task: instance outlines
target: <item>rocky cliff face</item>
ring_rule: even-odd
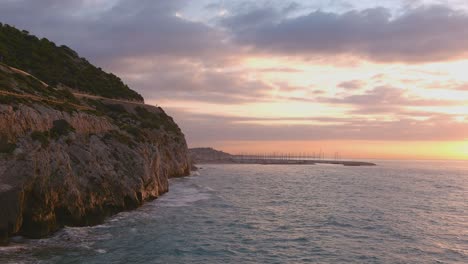
[[[45,236],[65,225],[78,226],[100,223],[105,217],[120,211],[138,207],[145,201],[155,198],[168,191],[168,178],[188,175],[190,167],[185,138],[179,127],[161,108],[145,105],[141,96],[124,84],[120,78],[93,65],[66,46],[59,46],[46,39],[40,39],[28,33],[0,23],[0,43],[3,59],[0,63],[0,244],[6,243],[9,237],[16,234],[37,238]],[[81,93],[72,93],[77,90]]]
[[[37,238],[45,236],[65,225],[80,226],[100,223],[105,217],[121,211],[136,208],[146,201],[153,199],[168,191],[168,178],[188,175],[190,167],[184,135],[172,119],[160,108],[140,104],[89,99],[72,99],[75,105],[71,106],[68,101],[64,103],[0,95],[0,152],[0,243],[6,243],[9,237],[16,234]]]

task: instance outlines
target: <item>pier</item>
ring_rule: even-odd
[[[315,153],[302,153],[298,154],[288,153],[247,153],[231,154],[209,148],[196,148],[194,149],[190,149],[191,155],[194,161],[199,164],[248,164],[271,165],[308,165],[325,164],[351,166],[375,166],[376,164],[368,162],[347,160],[343,160],[341,155],[339,152],[335,152],[332,159],[326,157],[325,153],[321,151],[321,150]]]
[[[247,155],[243,154],[239,155],[232,155],[231,159],[232,163],[239,164],[250,164],[273,165],[304,165],[327,164],[337,165],[352,166],[375,166],[376,164],[368,162],[343,160],[339,159],[339,155],[335,155],[335,160],[326,159],[324,154],[322,153],[317,155],[295,154],[273,154]]]

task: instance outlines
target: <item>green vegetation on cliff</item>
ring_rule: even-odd
[[[86,59],[79,57],[77,53],[68,47],[64,46],[59,46],[45,38],[40,39],[26,31],[21,31],[9,25],[0,23],[0,55],[3,59],[4,63],[27,72],[31,74],[52,86],[57,86],[61,84],[83,92],[110,98],[116,98],[140,101],[144,99],[137,93],[124,84],[120,78],[110,73],[107,73],[89,63]],[[4,82],[0,75],[0,84]]]
[[[7,154],[11,154],[16,148],[17,147],[16,144],[9,142],[8,141],[6,138],[2,137],[0,137],[0,154],[2,153]]]

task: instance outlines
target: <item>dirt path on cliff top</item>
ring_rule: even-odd
[[[63,104],[67,103],[72,106],[80,110],[95,110],[94,108],[86,106],[76,104],[63,100],[55,100],[34,95],[28,94],[22,94],[16,93],[0,90],[0,95],[10,96],[14,96],[14,97],[31,99],[37,101],[44,101],[57,104]],[[148,106],[143,102],[132,101],[126,100],[109,98],[98,96],[86,94],[78,93],[72,93],[75,97],[102,100],[113,102],[124,104],[128,104],[137,105]]]
[[[74,92],[71,93],[76,97],[79,97],[86,98],[102,100],[111,101],[115,102],[132,104],[139,105],[147,105],[143,102],[134,101],[121,99],[110,98],[94,95],[82,93]]]
[[[5,91],[0,90],[0,95],[11,96],[22,98],[31,99],[35,101],[43,101],[55,104],[63,104],[67,103],[72,106],[75,107],[80,110],[94,110],[93,108],[86,106],[76,104],[61,100],[55,100],[38,96],[29,94],[21,94]]]
[[[141,102],[121,99],[109,98],[96,95],[86,94],[87,93],[71,92],[75,97],[84,98],[88,98],[92,99],[103,100],[120,103],[140,105],[147,105],[143,102]],[[53,100],[33,95],[13,93],[5,91],[0,90],[0,94],[13,96],[17,97],[33,99],[33,100],[48,101],[54,103],[58,103],[63,104],[67,101]],[[32,77],[40,82],[46,89],[49,85],[32,75],[26,72],[16,68],[6,65],[11,71],[21,74]],[[78,108],[82,110],[94,110],[92,108],[80,105],[69,103],[69,104]]]

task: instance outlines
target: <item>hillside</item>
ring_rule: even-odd
[[[90,64],[86,59],[82,58],[73,50],[65,46],[59,46],[45,38],[40,39],[26,31],[22,31],[8,25],[0,23],[0,56],[4,58],[2,62],[31,74],[51,86],[56,87],[62,85],[86,93],[98,95],[110,98],[119,98],[138,101],[143,101],[143,98],[136,92],[132,90],[118,77]]]
[[[162,108],[146,105],[129,97],[105,98],[103,93],[93,96],[73,92],[63,85],[48,85],[55,77],[45,80],[22,71],[5,63],[0,63],[0,209],[0,244],[7,243],[10,236],[19,235],[35,238],[44,237],[64,226],[83,226],[101,223],[105,217],[124,210],[134,209],[149,200],[154,199],[168,191],[168,178],[184,176],[191,172],[187,146],[184,135],[172,118],[166,114]],[[30,37],[30,50],[36,50],[38,44],[34,37]],[[47,67],[59,69],[61,64],[55,65],[53,59]],[[20,60],[16,64],[25,64]],[[90,90],[77,89],[86,92]]]
[[[190,148],[189,151],[190,158],[196,163],[203,163],[222,162],[230,161],[234,158],[231,154],[211,148]]]

